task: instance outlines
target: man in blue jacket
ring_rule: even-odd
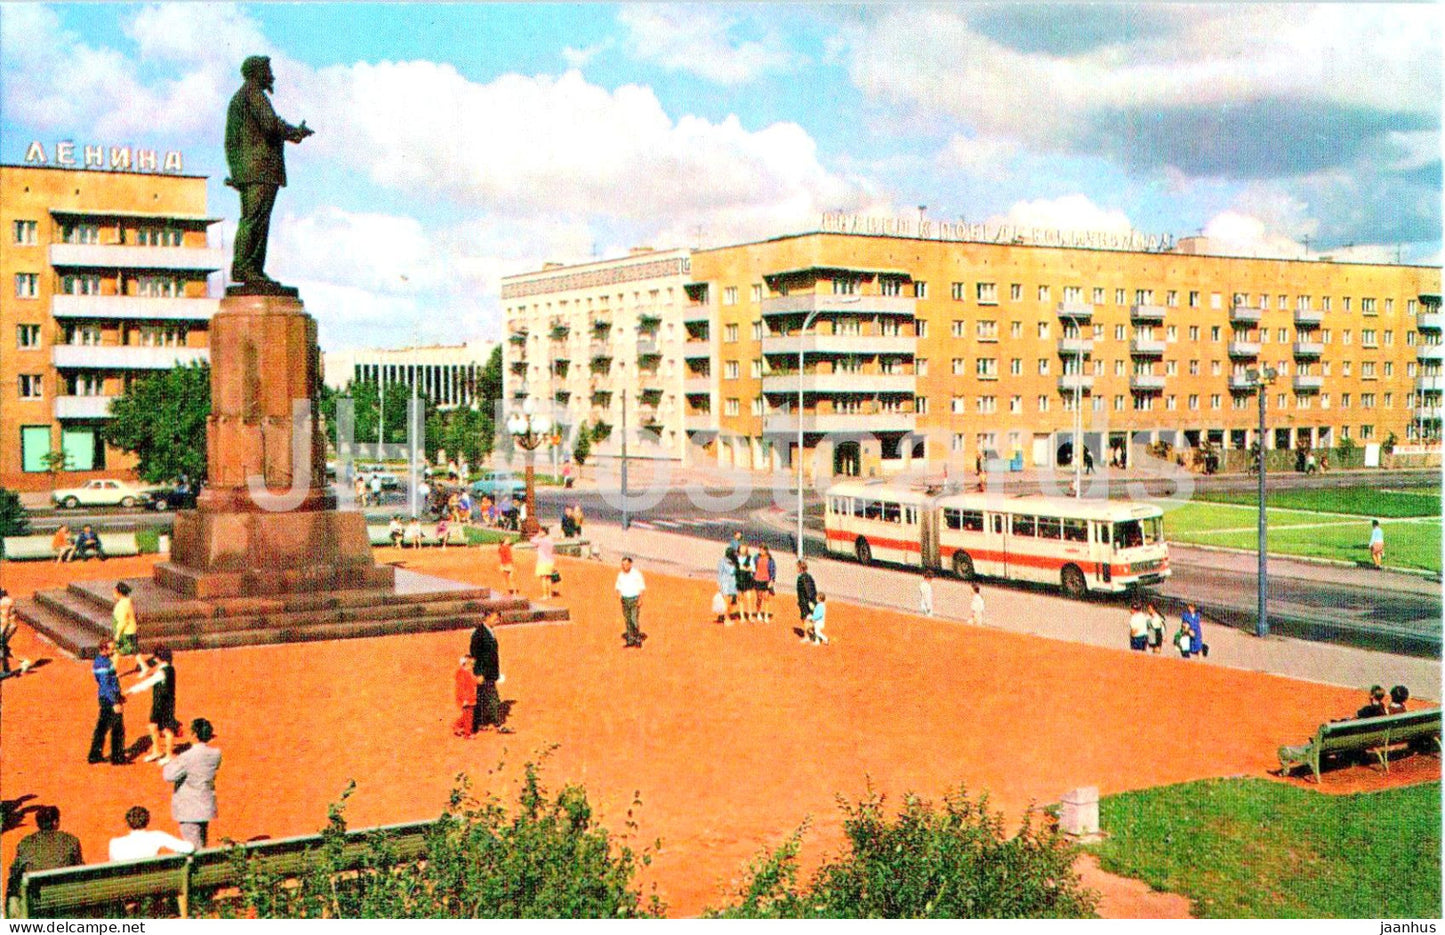
[[[106,734],[110,735],[110,764],[115,765],[125,765],[125,731],[122,710],[123,701],[118,676],[113,659],[114,649],[113,641],[106,639],[99,645],[92,669],[98,690],[98,717],[93,733],[88,760],[93,765],[104,761],[102,752]]]

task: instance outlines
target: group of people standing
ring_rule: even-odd
[[[744,542],[740,532],[735,534],[719,563],[717,571],[718,596],[721,600],[714,600],[717,622],[731,625],[734,619],[749,623],[766,623],[772,620],[772,599],[775,595],[776,562],[765,544],[755,549]]]
[[[1156,655],[1162,654],[1166,625],[1165,619],[1153,603],[1134,602],[1131,606],[1131,615],[1129,621],[1129,644],[1131,651],[1150,652]],[[1208,657],[1210,647],[1203,641],[1202,618],[1195,604],[1189,603],[1182,615],[1179,626],[1173,636],[1173,643],[1182,658]]]

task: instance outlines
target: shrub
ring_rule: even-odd
[[[512,813],[495,794],[479,802],[471,798],[469,781],[461,775],[447,809],[429,831],[422,859],[402,859],[383,833],[369,839],[359,861],[346,855],[345,803],[354,790],[354,782],[328,810],[328,823],[310,866],[286,885],[279,876],[261,872],[242,848],[233,851],[240,881],[239,893],[215,902],[212,909],[224,917],[271,918],[629,918],[661,916],[664,907],[654,894],[645,902],[631,884],[639,865],[650,864],[650,851],[638,856],[627,846],[616,844],[606,829],[596,826],[584,789],[569,784],[553,796],[542,786],[536,764],[528,762],[516,809]],[[629,834],[637,828],[628,810]]]
[[[1083,888],[1072,865],[1078,850],[1052,827],[1039,829],[1028,814],[1017,835],[1006,836],[1001,814],[989,812],[986,795],[973,802],[962,787],[944,797],[941,808],[910,794],[895,821],[885,817],[883,797],[871,791],[857,806],[843,804],[848,850],[822,866],[806,889],[797,888],[796,856],[803,828],[793,834],[780,848],[750,865],[734,904],[709,915],[727,918],[1085,918],[1093,915],[1098,895]]]
[[[21,501],[18,493],[5,488],[0,488],[0,536],[20,536],[29,534],[29,523],[28,514]]]

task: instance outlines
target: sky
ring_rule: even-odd
[[[1441,260],[1441,6],[1436,4],[720,4],[0,3],[0,162],[22,163],[31,141],[97,143],[183,151],[185,172],[208,176],[213,243],[229,246],[239,203],[224,185],[223,116],[247,54],[271,55],[278,114],[317,133],[286,152],[289,181],[274,209],[268,274],[299,287],[326,349],[444,343],[500,336],[500,277],[558,263],[621,255],[635,245],[708,247],[818,229],[823,212],[954,220],[1102,231],[1204,235],[1233,254],[1438,264]]]

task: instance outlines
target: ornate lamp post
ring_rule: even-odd
[[[529,397],[525,402],[521,412],[514,412],[507,422],[507,428],[515,443],[527,452],[525,471],[525,492],[527,507],[527,515],[521,529],[523,536],[529,538],[537,534],[540,528],[537,516],[537,504],[535,494],[535,449],[550,441],[552,430],[551,418],[544,413],[536,414],[534,400]]]
[[[1272,368],[1248,368],[1245,374],[1258,393],[1259,417],[1257,446],[1258,454],[1258,581],[1256,635],[1261,638],[1268,636],[1267,601],[1267,526],[1265,502],[1266,488],[1265,445],[1266,424],[1265,417],[1267,388],[1277,379],[1277,371]]]

